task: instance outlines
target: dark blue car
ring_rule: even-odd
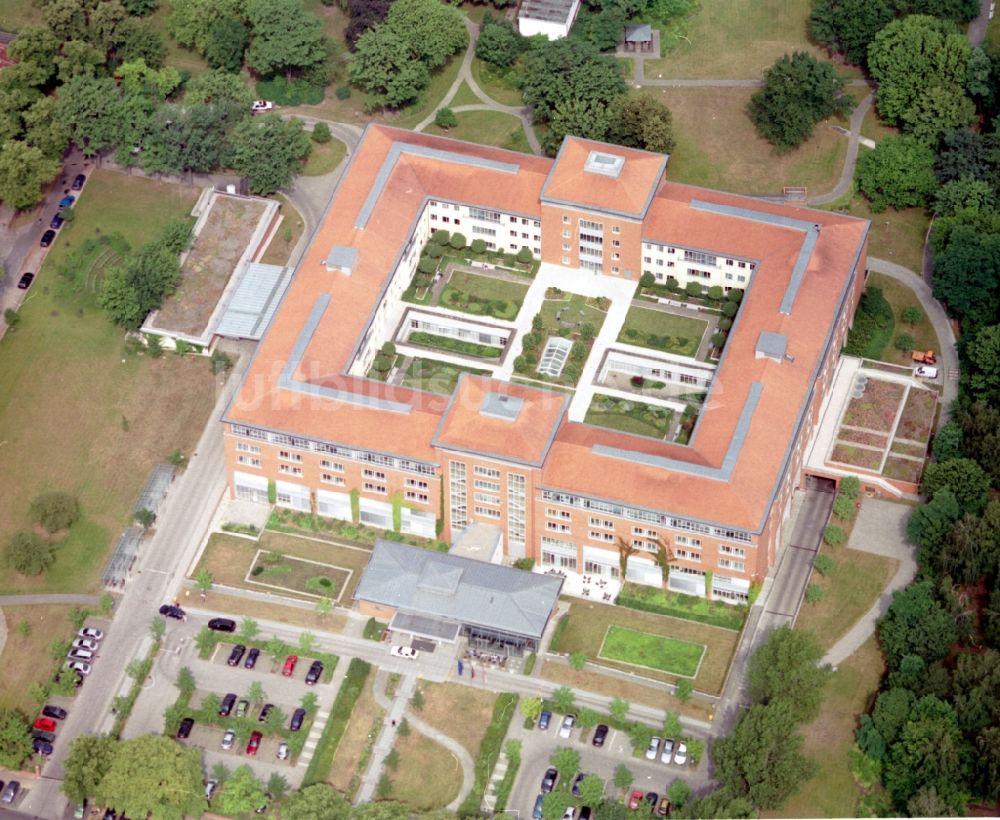
[[[60,214],[55,214],[50,223],[50,228],[57,230],[63,225],[65,220]]]
[[[549,710],[544,710],[539,714],[538,728],[543,731],[548,729],[551,721],[552,714]]]

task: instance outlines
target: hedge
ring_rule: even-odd
[[[892,308],[884,297],[881,288],[870,286],[863,293],[844,347],[844,353],[865,358],[880,359],[884,349],[891,339],[894,327],[894,320]]]
[[[493,811],[494,815],[502,814],[506,808],[521,761],[520,741],[510,741],[507,750],[507,756],[508,766],[504,776],[496,788],[496,798]]]
[[[484,795],[500,753],[502,744],[515,713],[518,695],[510,693],[501,693],[496,700],[491,721],[481,742],[474,766],[475,780],[473,788],[458,809],[457,814],[461,817],[479,816]]]
[[[642,611],[685,619],[733,630],[740,630],[747,613],[747,607],[711,601],[707,599],[675,593],[665,593],[650,589],[650,593],[644,593],[629,586],[624,586],[615,601],[617,605]]]
[[[351,717],[354,707],[363,689],[372,668],[371,664],[358,658],[352,658],[328,719],[305,774],[302,787],[326,781],[329,777],[334,756]]]

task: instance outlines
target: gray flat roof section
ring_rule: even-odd
[[[519,12],[519,18],[527,18],[551,22],[568,22],[574,4],[573,0],[523,0]]]
[[[484,627],[520,636],[540,638],[556,603],[563,583],[562,578],[525,571],[433,551],[385,540],[378,540],[354,595],[356,599],[393,607],[404,613]]]
[[[397,612],[388,625],[390,630],[410,633],[416,636],[426,637],[449,643],[454,643],[461,628],[461,624],[430,617],[401,612]]]
[[[219,335],[231,338],[241,338],[261,340],[291,280],[291,269],[283,266],[258,263],[250,263],[245,268],[214,332]]]
[[[175,473],[175,468],[170,464],[159,464],[154,466],[133,508],[133,517],[143,510],[148,510],[154,513],[158,511],[160,505],[166,495]]]

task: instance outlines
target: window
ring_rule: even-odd
[[[736,561],[726,558],[720,558],[718,561],[718,567],[730,569],[741,572],[745,571],[745,563],[741,561]]]
[[[381,481],[385,481],[387,475],[383,472],[369,469],[365,469],[363,472],[365,478],[372,478]]]
[[[475,489],[496,492],[500,492],[501,486],[499,482],[486,481],[479,479],[474,479],[474,485]]]
[[[567,520],[571,519],[572,515],[570,511],[566,510],[561,510],[554,508],[546,508],[546,517],[563,519]]]
[[[498,495],[477,492],[473,495],[476,502],[498,506],[500,505],[500,496]]]
[[[475,475],[500,479],[501,473],[499,469],[476,466],[474,470]]]
[[[675,536],[675,544],[696,547],[701,547],[701,540],[697,538],[693,538],[686,536]]]
[[[569,251],[570,249],[570,245],[568,244],[563,244],[562,246],[562,250],[565,251]]]
[[[615,247],[620,247],[620,240],[616,239],[612,240],[612,246]]]
[[[738,275],[737,277],[737,281],[743,283],[747,282],[746,281],[746,276],[742,275]]]
[[[719,551],[721,554],[730,555],[741,558],[745,557],[746,551],[742,548],[734,547],[727,545],[719,545]]]
[[[733,266],[734,262],[732,259],[726,259],[725,262],[726,266]]]
[[[327,483],[339,486],[344,486],[345,482],[344,478],[340,476],[336,476],[330,473],[321,473],[321,482]]]
[[[615,234],[620,234],[620,227],[616,225],[612,227],[612,233]]]
[[[603,258],[603,251],[598,248],[592,248],[588,246],[581,246],[579,250],[580,254],[590,256],[597,258]]]
[[[603,234],[603,224],[581,219],[579,221],[579,226],[581,231],[591,231]]]
[[[385,495],[387,491],[385,485],[373,483],[366,480],[363,484],[364,491],[379,494]]]
[[[429,499],[428,494],[407,490],[405,493],[405,498],[410,501],[414,501],[422,503],[428,503]]]
[[[320,467],[327,469],[331,469],[336,472],[344,472],[344,468],[343,464],[339,463],[332,462],[325,459],[320,462]]]
[[[564,255],[561,260],[562,264],[566,265],[570,264],[570,258],[568,255]]]
[[[571,230],[565,228],[562,232],[562,237],[565,238],[570,238],[572,234]]]
[[[476,207],[469,207],[469,214],[470,218],[497,223],[501,222],[501,216],[499,212],[484,209]]]
[[[613,521],[599,518],[597,517],[590,517],[589,522],[589,526],[610,529],[614,529],[615,525]]]
[[[502,516],[499,510],[486,507],[476,506],[474,509],[475,514],[489,518],[498,519]]]
[[[615,540],[614,534],[609,532],[595,531],[590,531],[587,537],[591,540],[610,543]]]
[[[507,523],[508,545],[512,544],[523,545],[526,537],[526,480],[524,475],[510,473],[508,477],[507,510]]]
[[[238,455],[236,460],[238,464],[255,468],[261,468],[261,459],[255,457],[244,455]]]
[[[301,467],[294,466],[283,464],[279,465],[279,472],[292,475],[299,476],[303,475],[303,471]]]
[[[428,489],[428,482],[420,480],[408,478],[404,480],[405,487],[414,487],[420,489]]]
[[[613,274],[614,273],[619,273],[620,271],[619,267],[617,266],[612,266],[611,270]]]
[[[492,228],[485,227],[477,225],[472,225],[472,233],[475,234],[488,236],[492,237],[496,237],[496,230]]]
[[[256,454],[260,454],[262,449],[258,446],[249,444],[245,442],[236,442],[236,450],[239,452],[244,452]]]
[[[603,237],[599,235],[590,234],[582,233],[581,231],[580,238],[580,242],[588,242],[594,244],[603,244]]]
[[[571,222],[571,218],[567,215],[563,215],[562,220],[563,224],[570,224]]]
[[[717,264],[717,257],[713,255],[699,251],[685,250],[684,253],[684,259],[685,261],[714,266]]]
[[[552,531],[564,533],[571,533],[571,525],[552,521],[546,521],[546,528],[548,531]]]
[[[291,453],[288,451],[283,450],[279,452],[279,458],[283,460],[295,462],[300,463],[302,462],[302,458],[301,454],[295,453]]]
[[[450,508],[452,526],[459,529],[463,529],[468,525],[467,510],[467,477],[466,466],[463,462],[449,461],[449,470]]]

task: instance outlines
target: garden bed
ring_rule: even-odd
[[[454,270],[441,294],[438,305],[445,308],[477,315],[512,321],[516,318],[528,289],[527,285],[509,281],[498,277]]]
[[[618,341],[651,349],[692,357],[696,354],[708,324],[708,320],[681,316],[663,311],[638,307],[631,307],[626,317]]]
[[[928,441],[933,423],[938,399],[937,394],[931,391],[911,388],[904,407],[896,432],[896,437],[924,443]]]
[[[501,348],[433,334],[422,331],[413,331],[407,338],[407,343],[416,346],[442,350],[460,355],[486,359],[500,359],[503,352]]]
[[[623,627],[613,625],[609,627],[599,652],[601,658],[654,669],[690,678],[695,677],[705,652],[704,645],[676,639]]]
[[[653,613],[691,620],[718,627],[737,631],[741,630],[747,614],[747,607],[743,605],[734,605],[695,596],[681,594],[636,584],[626,583],[616,599],[616,605]]]
[[[890,449],[892,453],[897,454],[910,456],[922,459],[926,456],[926,445],[914,444],[902,441],[897,439],[893,441]]]
[[[449,395],[453,392],[458,380],[464,371],[476,375],[489,375],[491,371],[451,364],[433,359],[416,357],[412,359],[402,378],[401,385],[408,387],[441,394]]]
[[[881,466],[883,450],[873,450],[847,444],[837,443],[833,449],[831,456],[831,461],[849,465],[877,472]]]
[[[837,439],[842,442],[866,445],[882,448],[884,448],[888,442],[888,436],[865,430],[846,429],[842,427],[838,430]]]
[[[384,538],[411,545],[443,552],[447,552],[450,546],[447,542],[425,538],[419,536],[383,530],[339,519],[327,518],[276,506],[272,511],[266,525],[266,529],[282,532],[297,533],[334,542],[345,541],[367,548],[372,548],[378,539]]]
[[[878,432],[890,433],[906,389],[904,385],[869,377],[861,397],[852,399],[849,403],[842,419],[842,424],[859,427]]]
[[[923,468],[923,460],[914,460],[894,456],[890,456],[886,461],[882,474],[887,478],[898,480],[915,484],[919,483],[920,476]]]
[[[245,579],[249,583],[303,594],[320,598],[327,597],[338,603],[354,571],[326,563],[293,557],[273,551],[259,550]]]
[[[666,438],[669,432],[674,411],[670,409],[635,401],[614,398],[603,394],[595,394],[584,420],[585,423],[633,434],[662,439]]]
[[[576,385],[595,339],[603,324],[610,306],[607,300],[600,297],[594,299],[550,288],[539,312],[533,319],[532,331],[522,337],[522,352],[514,361],[515,372],[529,379],[571,386]],[[570,340],[572,345],[565,364],[557,377],[538,372],[537,367],[544,348],[552,336]]]

